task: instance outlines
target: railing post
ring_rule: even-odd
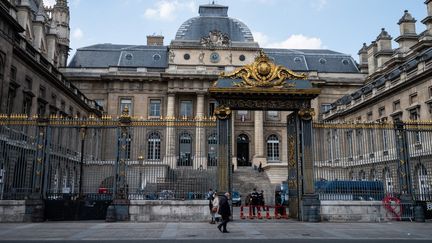
[[[48,180],[49,164],[49,159],[48,148],[49,144],[48,139],[48,126],[49,120],[45,118],[39,118],[36,120],[37,132],[36,157],[36,161],[33,174],[33,182],[32,199],[45,199],[47,194],[47,190],[48,185],[47,180]]]
[[[130,203],[128,199],[128,186],[126,180],[126,163],[129,158],[131,149],[131,133],[130,128],[132,120],[130,116],[128,107],[126,107],[121,116],[119,120],[119,124],[118,137],[117,136],[118,143],[117,156],[115,164],[115,172],[116,170],[115,178],[113,198],[113,204],[115,209],[116,221],[129,221],[129,207]]]
[[[86,127],[82,127],[80,130],[81,146],[81,150],[80,165],[79,184],[79,198],[83,198],[82,186],[83,182],[83,173],[84,161],[85,145],[85,141],[87,128]]]
[[[413,200],[412,188],[410,168],[410,158],[408,142],[407,129],[406,125],[403,121],[399,121],[395,123],[396,141],[396,146],[398,158],[398,167],[397,174],[398,174],[401,204],[408,208],[407,204],[408,205],[412,205],[414,201]],[[403,209],[404,212],[408,210]]]

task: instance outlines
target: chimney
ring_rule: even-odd
[[[369,75],[372,75],[376,70],[377,61],[375,57],[375,55],[377,51],[377,44],[374,40],[367,48],[368,64],[368,71]]]
[[[361,73],[363,73],[367,74],[368,72],[368,48],[366,44],[367,43],[363,43],[363,47],[360,49],[358,53],[359,57],[360,66],[359,66]]]
[[[425,3],[427,6],[427,14],[428,14],[426,18],[422,20],[422,23],[426,25],[427,27],[427,33],[430,37],[432,34],[432,0],[426,0]]]
[[[152,36],[147,36],[147,45],[150,46],[163,46],[164,44],[164,36],[158,35],[150,35]]]
[[[378,69],[382,67],[384,63],[391,59],[392,55],[393,55],[392,44],[391,45],[392,38],[384,28],[383,29],[382,27],[381,32],[377,38],[376,43],[377,41],[377,52],[375,53],[375,57],[377,60],[377,64],[376,68]]]
[[[400,36],[395,39],[395,41],[399,43],[399,52],[404,53],[408,52],[410,48],[418,42],[418,36],[416,33],[416,27],[415,25],[416,21],[408,11],[409,10],[405,10],[404,14],[398,23],[400,26]]]

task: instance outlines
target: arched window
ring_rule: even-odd
[[[208,166],[216,166],[217,164],[217,134],[215,133],[213,134],[211,134],[208,138]]]
[[[418,190],[419,200],[425,201],[426,200],[430,200],[431,194],[430,196],[431,190],[430,192],[430,187],[428,179],[427,170],[424,165],[420,164],[416,166],[416,178],[418,186]]]
[[[180,134],[179,153],[179,166],[192,166],[192,139],[190,134],[186,132]]]
[[[376,170],[375,169],[371,169],[370,171],[369,180],[373,181],[377,181],[376,172]]]
[[[391,194],[392,194],[394,189],[392,188],[394,187],[393,182],[392,174],[389,168],[387,166],[383,171],[383,178],[384,180],[386,193]]]
[[[364,181],[366,180],[366,174],[364,170],[361,170],[359,173],[359,180]]]
[[[279,140],[277,136],[275,135],[270,135],[267,140],[267,159],[269,162],[274,161],[280,161],[279,152]]]
[[[161,140],[160,135],[156,132],[152,132],[148,137],[148,145],[147,158],[150,160],[160,160],[161,148]]]

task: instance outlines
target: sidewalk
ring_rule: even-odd
[[[12,224],[0,224],[0,242],[13,240],[59,241],[78,241],[87,240],[123,242],[128,241],[141,241],[146,240],[171,242],[175,240],[181,240],[185,242],[214,240],[216,242],[225,238],[224,242],[244,242],[248,239],[255,239],[261,242],[272,240],[279,242],[288,242],[281,239],[291,239],[291,242],[315,242],[319,239],[323,242],[333,242],[337,239],[350,242],[381,240],[389,242],[410,242],[415,241],[432,242],[432,222],[423,223],[405,222],[375,223],[304,223],[296,221],[279,221],[272,223],[255,223],[251,221],[235,221],[228,224],[229,234],[223,234],[213,225],[206,223],[108,223],[101,221],[90,222],[86,221],[82,222],[55,222]],[[256,242],[250,240],[246,242]]]

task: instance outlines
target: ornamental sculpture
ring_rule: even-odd
[[[302,80],[306,79],[306,74],[298,74],[282,66],[278,66],[274,64],[266,54],[261,50],[259,54],[255,59],[254,63],[245,66],[237,69],[232,73],[229,74],[221,73],[221,77],[236,79],[241,78],[243,82],[237,83],[232,84],[237,87],[250,88],[281,88],[294,87],[295,85],[291,83],[287,83],[286,80]]]
[[[211,48],[218,47],[229,47],[231,43],[231,42],[227,34],[225,34],[217,30],[212,30],[214,31],[210,31],[208,36],[204,37],[202,37],[200,43],[202,46]]]

